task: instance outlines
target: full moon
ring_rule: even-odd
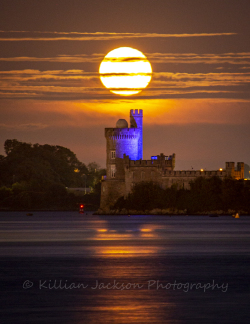
[[[99,72],[101,81],[105,87],[113,93],[120,95],[127,96],[137,94],[147,87],[152,77],[152,68],[150,63],[144,54],[138,50],[130,47],[120,47],[109,52],[104,58],[100,65]]]

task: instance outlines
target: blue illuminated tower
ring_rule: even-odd
[[[143,159],[143,110],[141,109],[139,110],[130,110],[130,127],[133,128],[137,128],[138,138],[138,155],[137,160]]]
[[[130,160],[139,160],[143,158],[143,149],[142,145],[143,141],[142,137],[143,135],[143,112],[140,108],[140,110],[130,110],[130,129],[128,126],[128,122],[124,119],[119,119],[116,124],[116,128],[105,128],[105,136],[107,141],[106,150],[106,159],[107,175],[107,179],[116,178],[120,175],[117,172],[117,162],[116,158],[123,158],[124,154],[128,156]]]

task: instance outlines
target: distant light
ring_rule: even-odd
[[[81,203],[80,208],[83,208],[85,206],[82,204]]]
[[[221,169],[220,167],[219,171],[223,171],[222,167]]]
[[[75,170],[74,168],[74,172],[78,173],[79,171],[80,173],[80,170],[76,168]]]
[[[205,171],[203,170],[205,169],[200,169],[201,172]]]
[[[151,156],[151,160],[157,160],[157,156]]]

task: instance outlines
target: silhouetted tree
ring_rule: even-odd
[[[105,175],[105,170],[100,168],[97,164],[93,162],[87,166],[78,160],[75,154],[67,148],[60,146],[33,144],[8,139],[4,145],[6,156],[0,156],[0,187],[3,187],[0,191],[0,206],[9,206],[17,208],[28,208],[34,206],[38,208],[59,206],[60,207],[76,204],[77,199],[67,192],[66,187],[82,187],[84,182],[84,175],[87,180],[87,185],[92,187],[94,192],[93,194],[95,198],[88,198],[96,201],[100,200],[100,188],[99,190],[101,175]]]

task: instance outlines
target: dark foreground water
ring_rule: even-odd
[[[24,213],[2,213],[0,215],[0,242],[1,272],[0,323],[22,324],[37,323],[69,323],[74,324],[91,323],[188,323],[192,324],[215,323],[250,324],[250,216],[237,219],[230,217],[211,218],[207,217],[177,216],[172,217],[160,216],[104,216],[82,215],[75,212],[34,212],[34,216],[28,216]]]

